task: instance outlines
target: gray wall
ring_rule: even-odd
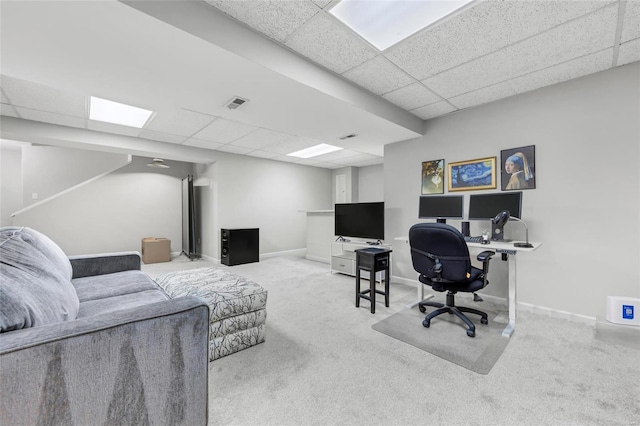
[[[22,208],[22,145],[12,141],[8,141],[0,140],[0,226],[10,226],[14,223],[11,214]]]
[[[384,170],[385,200],[387,210],[386,233],[390,236],[406,236],[411,225],[418,222],[417,207],[420,190],[421,162],[444,158],[446,163],[492,156],[500,157],[500,150],[529,145],[536,146],[537,188],[523,191],[523,219],[528,223],[530,240],[543,242],[543,247],[532,253],[517,255],[518,302],[590,317],[603,316],[607,295],[639,297],[640,218],[640,125],[640,64],[633,64],[567,82],[465,111],[428,121],[425,137],[386,146]],[[411,264],[407,245],[394,240],[394,275],[411,280],[417,278]],[[489,291],[506,298],[505,273],[490,276],[492,282]],[[507,230],[522,239],[522,228],[515,222],[507,225]],[[492,262],[493,272],[505,272],[500,258]],[[478,233],[482,224],[473,223],[471,233]],[[459,222],[449,221],[453,225],[459,228]],[[468,207],[468,192],[464,203]]]
[[[182,210],[181,179],[192,172],[192,164],[168,161],[171,169],[156,169],[147,167],[148,158],[134,157],[132,163],[115,172],[52,199],[47,202],[16,215],[14,225],[31,227],[49,236],[69,255],[118,251],[141,250],[141,239],[145,237],[163,237],[171,239],[171,252],[180,252],[181,246],[182,224],[181,220]]]
[[[215,163],[205,166],[196,166],[197,177],[208,177],[211,183],[209,187],[201,187],[200,192],[202,203],[202,246],[204,255],[219,260],[219,232],[221,228],[260,228],[260,255],[306,248],[306,210],[331,209],[331,174],[330,170],[220,152]]]
[[[378,165],[357,168],[358,172],[358,202],[373,202],[384,201],[384,181],[383,164]]]
[[[26,145],[22,150],[23,208],[33,204],[99,175],[118,169],[128,163],[128,155],[69,148],[62,148],[53,146],[35,145]],[[37,199],[33,199],[33,194],[37,194]]]

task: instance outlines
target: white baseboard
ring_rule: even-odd
[[[259,256],[262,260],[262,258],[266,258],[284,255],[299,255],[304,256],[306,250],[307,249],[304,248],[300,249],[296,249],[277,252],[265,253]]]
[[[574,313],[536,305],[523,302],[517,302],[517,310],[522,311],[546,315],[556,318],[560,318],[595,326],[596,322],[596,317],[592,317]],[[495,304],[507,308],[508,303],[506,298],[478,293],[482,298]],[[392,276],[391,282],[415,286],[422,284],[418,281],[396,276]]]

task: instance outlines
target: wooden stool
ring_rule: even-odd
[[[373,248],[368,248],[355,250],[356,256],[356,307],[360,307],[360,298],[368,299],[371,303],[371,313],[375,314],[376,293],[385,296],[385,306],[389,307],[390,258],[391,249]],[[370,288],[361,292],[360,279],[360,274],[361,270],[368,271],[369,273]],[[384,270],[384,291],[375,289],[375,279],[376,273]]]

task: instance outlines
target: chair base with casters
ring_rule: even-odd
[[[445,304],[437,302],[425,301],[418,303],[419,312],[426,313],[426,306],[437,307],[437,309],[426,316],[422,323],[424,327],[429,328],[431,319],[445,313],[454,314],[466,324],[468,328],[466,333],[470,337],[475,337],[475,326],[473,323],[463,312],[471,313],[481,316],[480,323],[486,325],[488,324],[488,317],[486,313],[476,309],[465,307],[455,305],[455,292],[449,291],[446,296],[446,302]]]

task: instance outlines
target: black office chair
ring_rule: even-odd
[[[458,291],[473,293],[475,302],[483,300],[474,293],[487,286],[489,282],[487,279],[490,259],[496,253],[491,251],[482,251],[476,258],[484,264],[482,270],[472,266],[467,245],[462,234],[455,228],[449,225],[441,223],[421,223],[412,226],[409,232],[409,240],[413,265],[414,269],[419,273],[419,281],[432,287],[434,291],[442,292],[447,291],[445,304],[427,301],[419,302],[419,308],[422,313],[426,312],[425,306],[431,306],[439,308],[426,316],[423,322],[424,327],[429,327],[431,319],[443,313],[455,314],[468,325],[467,333],[468,337],[475,337],[475,326],[463,312],[473,313],[481,316],[481,324],[488,324],[487,313],[475,309],[456,306],[454,296]]]

